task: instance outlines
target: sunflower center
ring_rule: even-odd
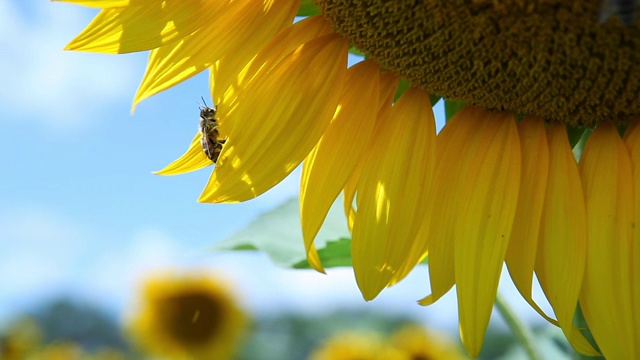
[[[626,26],[614,15],[603,23],[599,21],[602,0],[437,0],[427,1],[405,0],[314,0],[325,16],[343,36],[386,68],[407,78],[412,84],[432,93],[478,106],[490,110],[508,110],[577,125],[593,126],[602,121],[626,122],[640,116],[640,25]]]
[[[162,301],[161,307],[162,311],[160,315],[162,320],[162,324],[166,327],[167,332],[174,338],[185,344],[192,345],[204,345],[216,334],[219,329],[219,324],[223,322],[225,314],[221,313],[222,307],[220,303],[213,298],[205,294],[199,293],[188,294],[188,293],[167,298]]]

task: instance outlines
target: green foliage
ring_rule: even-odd
[[[410,86],[409,82],[405,79],[401,79],[398,86],[396,93],[394,97],[394,101],[396,101],[407,91]]]
[[[352,266],[351,253],[351,238],[343,238],[333,241],[326,241],[326,247],[318,250],[319,255],[323,265],[326,268],[345,266]],[[309,269],[311,268],[306,259],[305,259],[293,265],[294,268],[305,269]]]
[[[518,360],[531,360],[512,332],[496,329],[490,327],[485,340],[479,359]],[[534,337],[536,348],[541,353],[541,359],[570,360],[575,353],[568,344],[561,331],[553,326],[549,325],[533,329]]]
[[[299,217],[299,203],[297,198],[292,198],[279,206],[262,214],[258,218],[242,229],[228,238],[213,245],[210,250],[217,251],[262,251],[276,264],[283,267],[302,269],[311,269],[306,259]],[[315,243],[324,268],[343,267],[352,267],[351,250],[351,240],[342,209],[342,201],[339,197],[328,213],[324,223],[317,236]],[[425,258],[420,264],[427,264],[429,258]]]
[[[81,300],[64,297],[57,299],[46,299],[34,309],[19,315],[7,326],[0,329],[0,359],[49,359],[56,350],[50,350],[50,346],[60,346],[82,352],[81,359],[129,359],[133,355],[125,338],[122,330],[112,314],[108,314],[101,308],[93,304]]]
[[[102,348],[111,348],[125,352],[129,351],[129,346],[123,337],[115,320],[101,309],[91,304],[63,298],[44,305],[32,315],[42,329],[45,343],[52,343],[60,341],[72,341],[80,345],[85,349],[90,351]]]
[[[586,130],[586,128],[582,127],[575,127],[568,125],[567,126],[567,131],[571,148],[573,148],[576,146],[583,136]]]
[[[412,322],[408,315],[391,314],[378,311],[374,312],[354,309],[342,309],[330,313],[308,316],[297,314],[278,314],[274,316],[259,318],[254,327],[251,335],[243,345],[241,353],[237,356],[237,360],[279,360],[283,359],[298,360],[307,359],[312,349],[325,341],[329,338],[343,331],[352,331],[369,333],[373,332],[386,335],[406,324]]]
[[[300,8],[297,14],[297,16],[310,16],[317,15],[321,13],[320,11],[312,0],[302,0]]]
[[[445,99],[445,108],[446,122],[450,122],[448,121],[460,110],[466,106],[466,104],[465,103],[453,100]]]
[[[267,254],[274,263],[286,267],[292,267],[303,262],[306,258],[299,215],[299,202],[297,198],[293,198],[274,209],[264,213],[246,227],[224,240],[216,244],[211,249],[215,251],[234,250],[259,250]],[[321,229],[316,238],[316,246],[322,251],[327,244],[327,239],[341,239],[350,237],[341,205],[342,201],[338,200],[330,210]],[[322,253],[331,255],[336,251],[333,244],[331,250]]]
[[[620,136],[620,137],[624,137],[624,133],[625,134],[627,129],[629,125],[628,123],[618,123],[620,124],[616,124],[616,127],[618,132]]]
[[[438,95],[432,94],[430,94],[430,100],[432,107],[439,101],[443,98],[442,97]]]
[[[587,140],[593,131],[590,129],[585,129],[581,136],[578,140],[574,145],[572,141],[571,143],[572,147],[574,156],[578,162],[580,160],[584,146],[585,145]]]
[[[582,334],[596,350],[600,351],[600,350],[589,328],[580,305],[578,304],[575,312],[573,321],[579,330]],[[599,356],[595,357],[587,356],[588,355],[577,354],[576,359],[581,359],[604,360],[604,357]]]

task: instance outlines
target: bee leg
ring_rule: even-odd
[[[213,145],[210,159],[215,163],[216,163],[218,159],[222,149],[222,144],[218,143],[220,142],[215,142]]]

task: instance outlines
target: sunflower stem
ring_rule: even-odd
[[[516,335],[516,337],[523,347],[530,360],[542,360],[542,357],[535,345],[535,342],[533,334],[529,328],[520,320],[504,298],[498,293],[496,296],[495,303],[496,307],[508,325]]]

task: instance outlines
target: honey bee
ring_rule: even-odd
[[[601,6],[599,16],[599,20],[602,24],[610,17],[615,14],[625,26],[633,26],[636,21],[637,11],[640,4],[640,0],[603,0]]]
[[[204,106],[200,107],[200,113],[199,130],[201,134],[201,145],[205,154],[213,163],[217,162],[219,155],[226,140],[219,140],[218,121],[216,117],[217,113],[217,106],[208,107],[202,98]]]

